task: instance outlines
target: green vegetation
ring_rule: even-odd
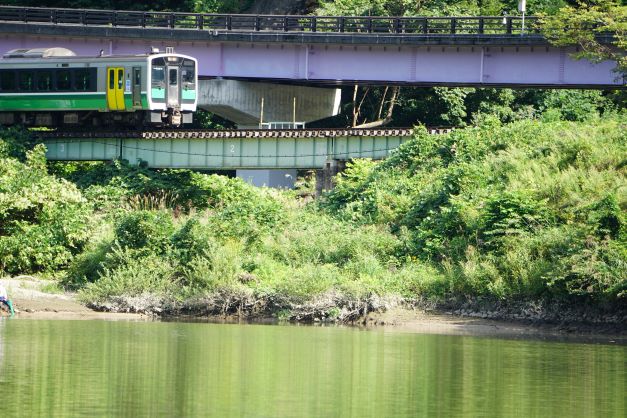
[[[57,163],[46,166],[41,145],[25,152],[13,138],[25,135],[13,130],[2,132],[0,180],[0,267],[6,274],[55,273],[65,286],[79,290],[82,300],[98,307],[202,313],[274,314],[289,318],[323,317],[344,320],[393,304],[429,300],[436,303],[477,298],[500,301],[536,300],[603,305],[624,303],[627,292],[626,166],[627,143],[624,114],[583,122],[525,120],[503,125],[496,116],[483,116],[477,125],[436,137],[417,127],[415,140],[407,142],[386,162],[353,161],[337,181],[337,187],[317,203],[303,204],[294,192],[257,189],[235,179],[184,170],[154,170],[117,163]]]
[[[40,145],[29,151],[20,150],[16,140],[8,141],[3,140],[0,144],[0,154],[3,158],[0,167],[0,270],[12,274],[23,272],[52,272],[68,264],[74,256],[80,252],[88,237],[88,218],[90,210],[88,203],[75,186],[67,181],[56,178],[47,174],[44,146]],[[4,137],[13,138],[20,133],[8,131],[4,133]],[[11,156],[23,156],[21,161]]]
[[[623,2],[615,0],[595,0],[577,2],[578,7],[567,6],[559,9],[556,13],[542,16],[542,26],[543,32],[551,42],[558,46],[568,46],[575,45],[579,47],[579,51],[573,55],[577,58],[585,58],[593,62],[598,62],[606,60],[611,60],[617,62],[617,72],[623,75],[627,75],[627,57],[625,53],[627,46],[627,7]],[[613,34],[613,41],[610,45],[600,42],[598,36]]]
[[[416,140],[402,146],[394,156],[380,164],[364,161],[356,162],[341,176],[336,188],[322,205],[328,212],[357,223],[387,225],[402,241],[404,255],[436,267],[443,275],[444,282],[430,289],[430,294],[485,295],[497,298],[588,297],[598,300],[617,300],[627,296],[627,251],[625,159],[627,147],[624,118],[609,119],[587,124],[563,123],[541,123],[529,120],[502,126],[495,117],[489,117],[479,126],[436,137],[419,130]]]

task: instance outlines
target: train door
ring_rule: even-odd
[[[132,87],[133,107],[141,107],[141,67],[133,67],[133,82]]]
[[[107,103],[109,110],[125,110],[124,95],[124,68],[120,67],[107,67]]]
[[[176,108],[180,108],[180,101],[179,97],[180,93],[179,84],[179,67],[169,66],[168,69],[168,77],[167,100],[167,107]]]

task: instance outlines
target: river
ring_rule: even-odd
[[[515,417],[626,417],[627,346],[615,344],[402,333],[387,328],[366,330],[347,327],[332,327],[119,321],[15,320],[0,319],[0,413],[2,417],[205,417]]]

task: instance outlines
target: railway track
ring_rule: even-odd
[[[414,131],[410,128],[368,129],[326,129],[315,129],[247,130],[197,130],[181,129],[175,130],[121,131],[51,131],[38,133],[39,138],[45,139],[82,138],[88,139],[93,138],[103,139],[108,138],[164,139],[212,139],[235,138],[296,138],[347,137],[355,136],[360,137],[406,137],[411,136]],[[438,134],[450,132],[452,128],[429,128],[429,133]]]

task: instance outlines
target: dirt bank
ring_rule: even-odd
[[[360,327],[395,332],[421,333],[451,335],[486,336],[517,338],[533,337],[555,339],[573,338],[579,340],[591,340],[627,344],[627,331],[624,324],[603,325],[597,324],[573,324],[524,321],[506,321],[472,317],[402,308],[395,308],[382,313],[372,312],[365,318],[353,324]],[[125,320],[144,321],[157,320],[156,316],[132,313],[101,312],[90,309],[77,301],[75,294],[66,292],[49,293],[41,290],[54,289],[54,282],[30,277],[17,278],[0,280],[6,288],[16,307],[16,319],[42,319]],[[168,317],[169,320],[220,322],[240,322],[236,316],[223,317],[207,316]],[[277,319],[267,318],[253,318],[250,322],[274,323]]]
[[[23,278],[4,279],[0,281],[6,288],[16,310],[16,317],[20,318],[41,319],[126,319],[141,320],[151,318],[145,315],[122,313],[97,312],[84,306],[76,300],[75,294],[66,292],[60,293],[49,293],[41,290],[54,287],[54,282],[30,277],[21,277]]]

